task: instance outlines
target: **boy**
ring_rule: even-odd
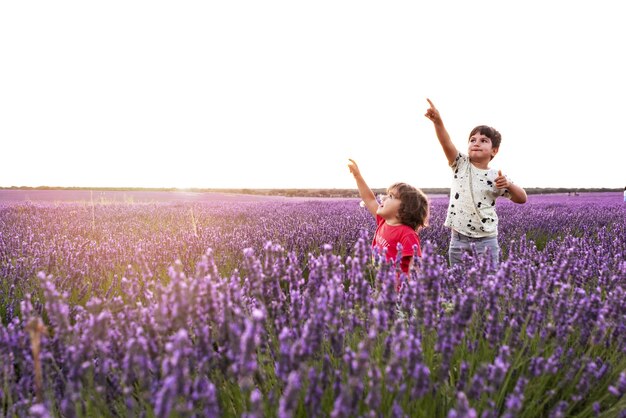
[[[489,164],[498,152],[501,140],[501,134],[492,127],[481,125],[473,129],[469,136],[467,155],[459,152],[452,142],[439,113],[431,101],[427,99],[430,106],[424,115],[433,122],[438,139],[454,174],[446,220],[444,225],[450,228],[452,233],[449,249],[449,265],[460,264],[463,252],[471,251],[472,243],[479,253],[489,253],[495,267],[499,261],[500,250],[497,238],[498,228],[498,219],[495,206],[497,197],[504,196],[516,203],[522,204],[526,202],[527,196],[525,190],[512,182],[500,172],[490,168]]]
[[[372,247],[376,247],[382,252],[386,248],[386,259],[395,262],[397,257],[397,243],[402,244],[402,251],[400,267],[402,272],[408,274],[409,269],[413,262],[413,246],[417,245],[417,255],[421,257],[421,251],[420,242],[417,231],[422,227],[426,226],[427,222],[429,206],[427,197],[422,191],[405,183],[395,183],[387,189],[387,193],[379,204],[374,194],[365,182],[355,161],[350,159],[348,166],[356,181],[360,196],[369,212],[375,217],[377,225]]]

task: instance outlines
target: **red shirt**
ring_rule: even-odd
[[[417,255],[421,257],[421,249],[419,237],[416,231],[404,224],[396,225],[388,225],[382,216],[376,215],[377,227],[371,247],[378,247],[382,253],[382,249],[387,249],[387,259],[395,261],[397,254],[397,245],[399,242],[402,246],[402,256],[403,258],[401,267],[402,271],[408,274],[408,270],[411,259],[408,257],[413,256],[413,245],[417,245]]]

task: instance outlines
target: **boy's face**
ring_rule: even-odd
[[[476,133],[470,137],[468,144],[468,154],[471,161],[480,162],[487,162],[491,160],[498,152],[498,148],[493,148],[492,143],[490,138],[485,135],[480,133]]]
[[[391,189],[387,194],[382,196],[381,202],[378,208],[376,213],[386,220],[390,221],[397,220],[401,203],[401,201],[395,189]]]

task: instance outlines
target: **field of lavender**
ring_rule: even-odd
[[[395,271],[373,254],[369,245],[375,224],[356,199],[318,200],[281,199],[186,202],[45,201],[0,202],[0,416],[95,416],[356,417],[626,417],[626,208],[620,194],[585,194],[578,196],[531,196],[526,206],[499,201],[500,236],[504,260],[494,272],[481,260],[467,259],[465,265],[449,269],[446,262],[448,231],[442,226],[448,199],[433,199],[430,226],[421,232],[424,257],[396,291]]]

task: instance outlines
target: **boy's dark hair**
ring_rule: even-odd
[[[484,125],[479,125],[472,130],[468,137],[468,141],[474,134],[478,133],[487,136],[491,140],[493,148],[499,148],[501,141],[501,134],[497,130],[492,127]]]
[[[394,190],[401,202],[398,215],[401,223],[406,225],[417,231],[421,228],[428,226],[429,208],[429,204],[427,196],[421,190],[402,182],[398,182],[391,185],[387,190],[389,192]]]

